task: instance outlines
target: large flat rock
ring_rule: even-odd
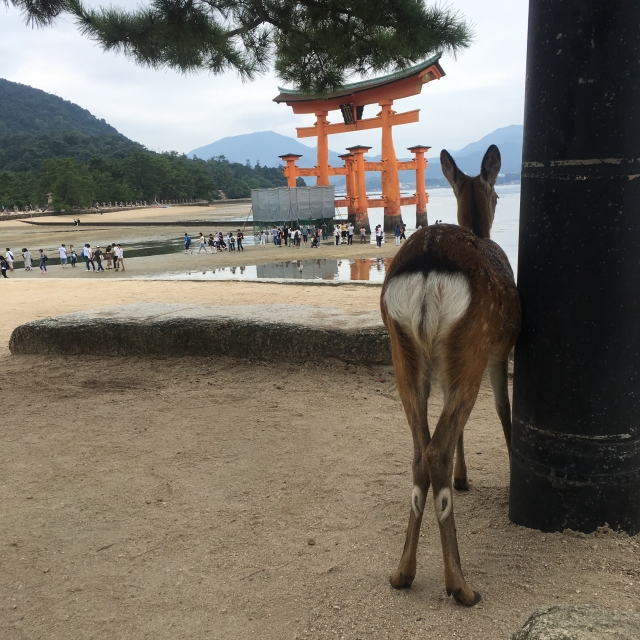
[[[536,610],[519,631],[512,636],[511,640],[640,640],[640,613],[609,611],[590,606],[550,605]]]
[[[17,327],[11,335],[9,347],[12,354],[42,354],[120,356],[142,355],[159,356],[211,356],[219,354],[263,360],[292,359],[297,362],[334,358],[358,364],[386,364],[391,362],[389,339],[378,311],[348,313],[338,309],[279,304],[273,305],[219,306],[148,303],[139,303],[86,311],[30,322]]]

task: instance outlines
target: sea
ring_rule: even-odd
[[[517,265],[519,224],[520,190],[520,184],[496,186],[496,191],[499,197],[496,209],[494,222],[491,232],[491,238],[503,248],[515,273]],[[434,188],[429,190],[429,201],[427,205],[427,211],[428,221],[431,226],[438,219],[445,223],[457,224],[457,205],[455,196],[451,188]],[[407,225],[407,232],[415,231],[415,205],[402,206],[403,219]],[[369,213],[370,224],[372,228],[383,222],[383,208],[370,208]],[[346,209],[341,208],[340,212],[346,217]],[[409,192],[403,192],[402,195],[414,195]]]

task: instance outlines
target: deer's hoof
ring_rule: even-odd
[[[454,488],[459,491],[467,491],[469,490],[469,486],[467,478],[454,478]]]
[[[474,606],[480,602],[481,596],[478,592],[467,590],[470,593],[465,593],[461,587],[453,591],[448,588],[446,589],[447,595],[453,596],[454,600],[460,604],[464,605],[469,607]]]
[[[415,576],[409,576],[402,573],[402,572],[397,571],[390,576],[389,581],[392,587],[396,589],[403,589],[410,588]]]

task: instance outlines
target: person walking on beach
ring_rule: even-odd
[[[264,229],[263,229],[260,234],[260,246],[266,246],[266,233]]]
[[[112,245],[108,245],[105,250],[105,256],[107,263],[106,269],[108,270],[112,269]]]
[[[25,270],[30,271],[32,266],[32,262],[31,255],[27,248],[23,248],[22,253],[23,258],[24,262],[24,266]]]
[[[71,262],[71,267],[74,268],[76,267],[77,259],[77,254],[75,250],[73,245],[70,245],[69,249],[69,253]]]
[[[341,239],[341,234],[340,225],[336,225],[334,229],[335,244],[337,247],[340,243]]]
[[[322,233],[322,240],[327,240],[328,238],[327,231],[327,227],[326,223],[323,222],[322,227],[321,225]]]
[[[364,226],[362,226],[360,230],[360,235],[361,241],[360,239],[360,244],[365,244],[366,242],[366,230]]]
[[[97,272],[103,271],[104,273],[105,269],[102,265],[102,258],[103,254],[99,247],[97,247],[94,253],[94,256],[96,261],[98,265]]]
[[[124,263],[124,253],[122,248],[120,244],[117,244],[116,248],[117,250],[117,266],[121,268],[122,272],[123,271],[125,270]]]
[[[206,245],[206,239],[202,233],[200,231],[199,236],[199,248],[198,255],[203,249],[206,255],[207,252]]]
[[[86,266],[86,270],[89,271],[91,270],[89,265],[91,265],[95,272],[95,265],[93,259],[93,254],[89,244],[87,243],[84,247],[83,252],[83,256],[85,260]]]
[[[48,258],[44,252],[42,248],[39,251],[39,266],[41,274],[45,274],[47,271],[46,263],[48,260]]]
[[[9,267],[8,263],[5,257],[6,256],[4,256],[0,254],[0,268],[1,274],[3,278],[7,278],[7,271]]]
[[[395,242],[396,246],[400,246],[400,238],[401,234],[400,225],[396,224],[394,231],[395,238]]]
[[[191,245],[191,240],[187,233],[185,233],[184,236],[185,250],[185,254],[189,253]]]
[[[10,248],[6,248],[6,250],[5,259],[8,264],[10,272],[14,270],[13,264],[14,260],[14,255]]]
[[[406,225],[403,224],[401,227],[401,231],[400,240],[406,240],[406,236],[405,232],[406,230]]]
[[[302,230],[302,239],[304,244],[307,244],[308,238],[308,234],[309,232],[307,227],[305,226]]]
[[[238,251],[244,251],[243,246],[242,244],[244,239],[244,235],[240,228],[237,231],[237,241]]]
[[[66,244],[61,244],[61,245],[58,250],[60,257],[60,263],[62,268],[66,268],[67,264],[67,251],[65,245]]]

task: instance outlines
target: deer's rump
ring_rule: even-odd
[[[382,315],[388,330],[391,322],[422,349],[425,355],[432,356],[434,349],[451,338],[469,336],[478,347],[494,345],[502,352],[505,344],[514,341],[519,327],[520,306],[512,271],[506,255],[498,245],[489,239],[478,238],[470,231],[455,225],[440,224],[423,229],[412,235],[393,260],[386,277],[381,296]]]

